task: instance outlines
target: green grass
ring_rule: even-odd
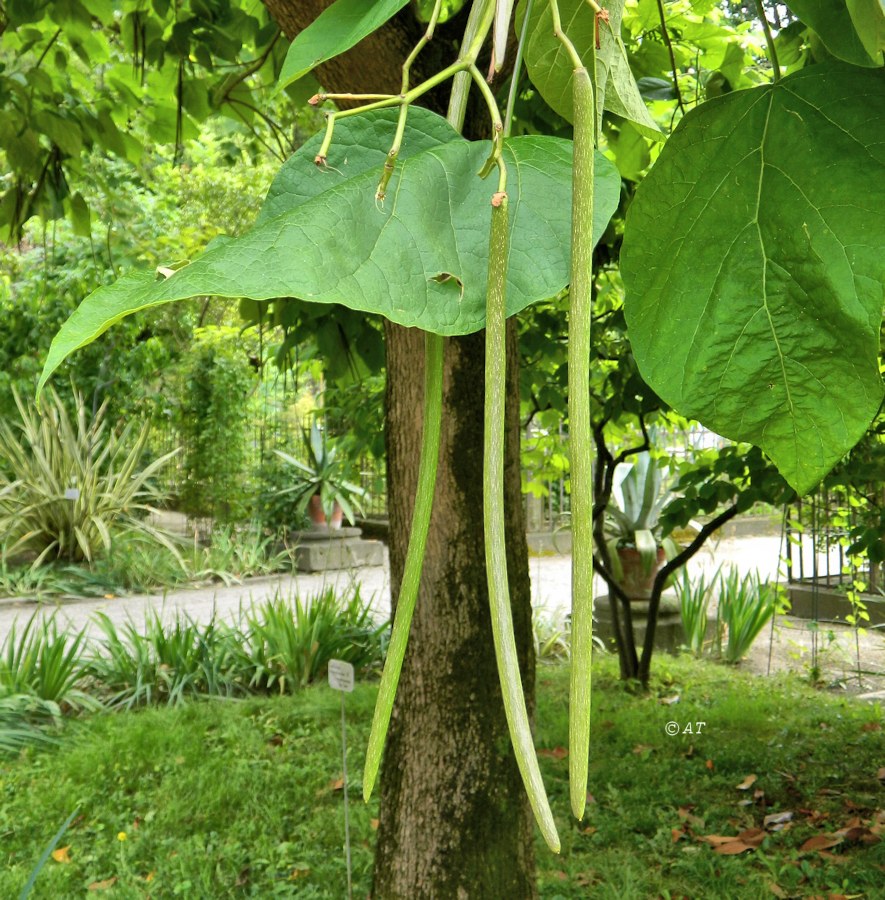
[[[567,760],[554,751],[567,745],[567,666],[539,667],[537,741],[563,844],[562,856],[554,856],[538,841],[539,886],[543,898],[737,898],[806,897],[839,893],[873,898],[882,894],[885,843],[844,843],[830,850],[839,861],[798,851],[805,839],[845,827],[854,816],[867,823],[885,806],[885,789],[876,776],[885,761],[881,708],[815,692],[797,680],[753,678],[721,665],[660,657],[651,696],[635,696],[617,682],[615,661],[604,658],[596,668],[590,790],[593,797],[583,824],[568,817]],[[50,860],[37,882],[35,897],[89,897],[88,885],[116,878],[108,897],[344,897],[342,792],[331,787],[341,773],[338,694],[316,686],[293,696],[209,702],[68,720],[58,749],[28,749],[12,762],[0,762],[0,897],[16,897],[45,845],[76,806],[80,813],[60,843],[69,847],[70,863]],[[365,897],[370,887],[375,806],[358,801],[361,766],[376,688],[363,683],[348,699],[355,897]],[[732,835],[761,824],[765,814],[793,811],[791,827],[767,834],[761,847],[739,856],[721,856],[696,838],[703,835]],[[707,722],[701,734],[666,736],[664,725]],[[759,779],[748,792],[735,788],[750,773]]]

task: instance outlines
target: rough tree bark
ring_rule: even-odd
[[[374,896],[380,900],[431,898],[535,898],[532,817],[516,766],[506,726],[492,646],[483,545],[481,481],[484,340],[482,334],[447,340],[444,421],[439,477],[422,584],[382,770],[380,823],[377,836]],[[418,331],[386,325],[388,488],[392,593],[396,596],[403,572],[417,473],[422,416],[423,337]],[[530,711],[534,701],[534,667],[529,574],[520,483],[515,332],[508,333],[509,368],[506,482],[508,557],[512,606],[525,688]],[[407,8],[382,31],[319,71],[320,82],[330,91],[398,91],[401,62],[422,31]],[[269,11],[291,38],[313,20],[328,0],[264,0]],[[442,29],[421,60],[425,72],[454,58],[460,22]]]

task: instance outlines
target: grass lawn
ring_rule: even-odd
[[[812,691],[797,680],[749,678],[733,668],[660,656],[652,695],[634,696],[618,683],[614,659],[601,659],[595,673],[590,802],[584,823],[569,819],[567,791],[567,667],[539,667],[537,741],[563,844],[562,856],[553,856],[539,839],[537,849],[540,892],[544,898],[751,898],[885,895],[885,737],[882,708]],[[339,898],[345,896],[339,698],[326,687],[313,687],[292,697],[196,703],[185,707],[99,715],[68,723],[59,748],[25,751],[19,758],[0,762],[0,897],[16,898],[43,848],[75,807],[80,812],[36,883],[35,897],[260,897]],[[365,897],[369,892],[376,803],[366,807],[359,799],[361,764],[377,686],[367,683],[347,697],[354,896]],[[696,733],[667,736],[668,721]],[[701,837],[727,838],[743,834],[743,840],[705,842]]]

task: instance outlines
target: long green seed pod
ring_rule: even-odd
[[[504,483],[506,320],[505,296],[509,240],[507,195],[501,192],[494,196],[490,240],[486,332],[484,444],[484,527],[485,551],[493,637],[505,711],[516,760],[536,819],[547,843],[554,852],[559,852],[560,843],[538,765],[523,692],[515,639],[507,576],[505,541]]]
[[[402,583],[396,608],[389,647],[378,695],[368,745],[363,781],[364,800],[368,801],[376,781],[419,589],[437,475],[442,416],[444,365],[444,339],[439,335],[425,333],[425,409],[417,491]],[[476,56],[491,26],[494,7],[492,0],[473,5],[466,25],[460,59]],[[465,70],[455,75],[447,118],[452,127],[460,131],[463,124],[470,78]],[[420,41],[404,68],[404,79],[411,63],[423,45]],[[438,17],[440,4],[436,2],[431,19],[430,32]],[[400,125],[405,121],[401,114]]]
[[[444,337],[427,332],[425,336],[425,407],[417,490],[404,572],[372,723],[363,778],[363,794],[366,801],[370,798],[376,780],[400,675],[419,589],[437,476],[443,401]]]
[[[579,67],[573,74],[574,122],[573,191],[568,356],[568,397],[572,526],[572,591],[570,709],[569,718],[569,764],[571,809],[578,819],[583,818],[587,793],[591,699],[592,594],[593,565],[591,444],[590,393],[589,377],[591,334],[592,239],[595,118],[592,83],[586,67]]]

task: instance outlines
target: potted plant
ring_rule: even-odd
[[[304,440],[307,453],[307,461],[301,461],[280,450],[276,450],[277,455],[296,470],[296,483],[278,493],[294,493],[298,512],[308,514],[314,527],[340,529],[344,516],[352,526],[355,518],[355,511],[362,514],[361,500],[365,499],[366,491],[348,479],[348,465],[338,457],[336,448],[325,439],[317,423],[313,422],[309,431],[304,430]]]
[[[606,511],[606,541],[613,573],[627,596],[632,599],[647,600],[650,596],[656,574],[668,558],[674,557],[679,550],[671,538],[662,538],[659,518],[671,497],[665,469],[647,451],[637,454],[634,462],[621,468],[616,474],[612,492],[612,498]]]

